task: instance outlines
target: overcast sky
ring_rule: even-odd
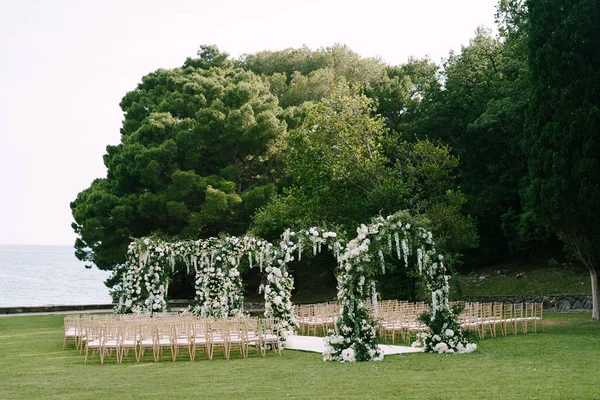
[[[85,1],[0,0],[0,244],[73,244],[75,236],[70,226],[72,220],[69,203],[95,179],[107,175],[102,160],[106,145],[120,142],[119,130],[123,116],[118,104],[125,93],[135,88],[143,75],[159,68],[173,68],[181,65],[187,56],[195,56],[200,44],[214,44],[234,57],[263,50],[276,50],[305,45],[314,49],[343,43],[364,57],[380,56],[388,64],[402,64],[411,56],[420,57],[429,56],[436,62],[469,41],[478,26],[494,27],[495,0],[446,0],[294,1],[239,0],[231,1],[191,0],[109,0]]]

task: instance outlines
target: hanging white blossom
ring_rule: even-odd
[[[153,313],[165,311],[168,307],[167,297],[170,276],[175,272],[178,263],[185,266],[187,273],[194,265],[196,297],[192,311],[206,316],[227,316],[240,315],[243,307],[242,284],[239,268],[242,257],[247,257],[250,269],[257,265],[266,278],[258,289],[265,297],[265,316],[278,320],[282,341],[296,326],[291,299],[293,280],[287,269],[288,263],[301,259],[303,246],[312,247],[315,255],[325,248],[332,251],[338,263],[338,297],[343,313],[336,319],[335,332],[326,339],[324,359],[344,361],[380,360],[384,355],[377,350],[375,320],[367,312],[362,299],[368,299],[375,314],[377,309],[377,293],[373,276],[385,272],[386,256],[392,256],[394,246],[395,255],[408,268],[414,268],[424,279],[431,294],[431,319],[448,317],[449,284],[441,255],[436,254],[431,232],[419,226],[411,227],[410,218],[406,213],[398,213],[386,218],[376,217],[370,225],[361,224],[356,231],[356,237],[345,245],[335,232],[316,227],[299,231],[286,230],[277,245],[252,237],[225,237],[172,243],[148,238],[133,241],[128,248],[127,261],[122,271],[122,280],[117,312]],[[460,327],[451,329],[446,325],[444,331],[421,337],[421,344],[426,344],[428,350],[442,352],[465,352],[474,350],[476,346],[461,340]],[[416,253],[416,266],[409,265],[414,248]],[[435,341],[436,334],[441,340]]]

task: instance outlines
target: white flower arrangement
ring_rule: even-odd
[[[432,234],[423,228],[405,220],[411,218],[405,213],[397,213],[384,219],[380,217],[374,219],[371,224],[358,226],[356,238],[350,241],[339,257],[340,263],[338,281],[338,298],[342,304],[342,316],[338,320],[334,334],[328,338],[324,359],[342,361],[347,361],[349,353],[343,351],[354,346],[356,359],[360,361],[379,359],[382,355],[375,355],[374,344],[375,322],[369,319],[357,320],[357,313],[362,312],[362,299],[370,296],[373,309],[376,309],[376,292],[374,286],[366,284],[367,280],[380,271],[385,273],[385,257],[392,255],[403,261],[405,266],[414,270],[422,276],[432,294],[431,319],[444,326],[440,331],[422,332],[412,346],[426,346],[426,351],[432,351],[448,353],[472,351],[477,345],[465,343],[459,326],[448,327],[454,318],[448,307],[449,283],[443,264],[443,257],[436,252]],[[360,354],[356,352],[357,346],[370,345]],[[338,337],[344,337],[343,341],[339,342]]]
[[[167,293],[169,277],[174,272],[177,261],[183,261],[189,274],[192,267],[196,274],[196,302],[191,311],[201,315],[222,316],[239,315],[242,311],[242,284],[238,268],[242,258],[247,257],[250,268],[257,266],[267,275],[259,290],[265,294],[265,316],[276,318],[282,338],[296,327],[291,300],[294,279],[287,271],[287,264],[301,259],[304,246],[312,249],[316,255],[324,246],[333,252],[339,264],[338,287],[338,298],[342,305],[342,313],[336,325],[336,333],[328,337],[324,359],[348,362],[382,359],[383,354],[377,350],[375,322],[365,311],[362,300],[369,297],[374,309],[378,305],[374,278],[376,274],[385,273],[386,257],[394,255],[422,275],[432,295],[431,320],[447,318],[449,287],[442,256],[436,254],[431,232],[406,220],[411,218],[405,213],[400,212],[386,218],[376,217],[370,225],[363,224],[356,229],[357,237],[344,245],[337,233],[316,227],[295,232],[288,229],[284,232],[278,245],[252,237],[229,237],[171,243],[147,238],[132,242],[129,248],[117,312],[161,312],[167,309]],[[447,327],[415,341],[417,345],[425,345],[428,351],[447,352],[471,352],[477,347],[461,339],[460,327],[452,329]]]

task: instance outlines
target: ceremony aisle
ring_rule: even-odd
[[[288,336],[284,346],[285,349],[307,351],[312,352],[323,353],[324,349],[324,337],[291,335]],[[406,346],[388,345],[379,344],[378,347],[383,352],[384,356],[386,355],[410,353],[423,352],[423,348],[415,348]]]

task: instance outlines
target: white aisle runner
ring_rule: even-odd
[[[284,348],[288,349],[308,351],[322,353],[324,349],[324,339],[321,337],[307,336],[291,335],[287,337]],[[409,353],[423,352],[423,348],[415,348],[406,346],[386,345],[379,344],[379,349],[383,351],[384,356],[387,355]]]

